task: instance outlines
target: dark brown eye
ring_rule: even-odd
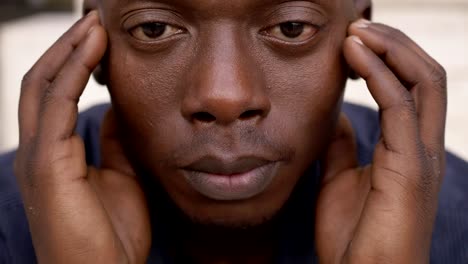
[[[145,23],[138,26],[130,30],[130,34],[137,39],[143,41],[153,41],[170,37],[171,36],[183,32],[183,30],[177,27],[162,23],[154,22],[149,23]]]
[[[148,24],[141,25],[141,29],[145,35],[149,38],[157,38],[163,35],[166,30],[166,24],[156,23],[146,23]]]
[[[296,38],[300,36],[304,31],[304,25],[303,23],[291,22],[287,22],[279,25],[280,27],[280,29],[283,35],[289,38]]]
[[[268,29],[265,32],[267,35],[278,39],[283,41],[295,43],[293,42],[302,42],[312,38],[318,31],[317,27],[310,24],[298,22],[286,22],[279,24]]]

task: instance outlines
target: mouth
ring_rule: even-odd
[[[182,169],[185,178],[192,188],[208,198],[220,201],[232,201],[245,200],[253,197],[263,192],[270,184],[276,174],[279,162],[256,157],[244,157],[232,159],[222,159],[210,157],[205,157],[183,168]]]

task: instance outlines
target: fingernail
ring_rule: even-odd
[[[373,23],[370,21],[362,18],[360,19],[355,22],[354,23],[355,26],[359,28],[367,28]]]
[[[86,16],[89,17],[97,14],[97,11],[95,10],[90,10],[92,11],[88,12]]]
[[[351,36],[351,38],[352,40],[360,45],[364,46],[363,41],[357,36]]]
[[[95,26],[93,26],[88,30],[87,35],[87,36],[91,35],[95,28]]]

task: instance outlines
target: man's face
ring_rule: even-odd
[[[348,71],[342,57],[342,43],[346,35],[347,26],[352,18],[353,1],[324,1],[234,0],[228,1],[192,0],[139,1],[110,0],[101,2],[102,22],[109,32],[110,44],[108,55],[108,85],[127,150],[139,166],[158,179],[175,203],[189,216],[199,222],[230,226],[256,225],[271,217],[282,207],[305,170],[319,157],[329,138],[337,118]]]

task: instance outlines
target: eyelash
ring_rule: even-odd
[[[184,33],[185,29],[181,28],[181,27],[162,22],[146,22],[138,25],[128,30],[129,34],[136,39],[143,42],[153,42],[162,41],[170,38],[176,35]],[[148,32],[145,32],[145,26],[148,27],[163,27],[160,32],[156,33],[157,36],[154,37],[148,36]],[[148,28],[146,28],[146,30],[151,30]],[[168,34],[168,30],[170,31]]]
[[[285,45],[300,45],[313,39],[320,29],[320,26],[314,25],[310,23],[299,21],[286,21],[267,28],[261,31],[260,33],[270,39],[271,41],[278,42]],[[132,37],[141,42],[146,43],[154,43],[163,42],[183,33],[186,32],[186,29],[169,23],[155,21],[153,22],[145,22],[129,29],[128,32]],[[296,36],[287,36],[284,31],[288,28],[294,30],[299,28],[300,33]],[[157,32],[155,37],[148,36],[148,30],[152,30],[147,27],[153,27],[153,31],[158,27],[162,27],[159,32]],[[144,31],[146,26],[146,32]]]
[[[270,38],[283,43],[290,44],[299,44],[307,42],[313,38],[317,34],[320,29],[320,26],[314,25],[306,22],[296,21],[286,21],[268,28],[262,31],[262,34]],[[288,27],[294,31],[294,27],[299,27],[300,33],[296,36],[291,37],[286,35],[284,31],[288,29]]]

